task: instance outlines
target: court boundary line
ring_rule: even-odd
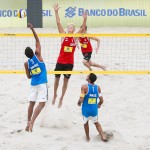
[[[133,71],[95,71],[97,70],[93,71],[82,71],[84,70],[78,71],[53,71],[50,70],[46,72],[49,74],[87,74],[91,73],[100,74],[110,74],[119,75],[123,74],[121,75],[125,74],[123,75],[128,74],[138,75],[143,74],[143,75],[146,74],[150,74],[150,70],[140,71],[135,71],[137,70]],[[23,70],[0,70],[0,74],[25,74],[25,71]]]
[[[61,34],[55,33],[57,34],[53,33],[49,33],[45,34],[47,33],[41,33],[43,34],[38,34],[39,37],[64,37],[68,36],[73,37],[83,37],[81,36],[86,37],[150,37],[150,33],[138,34],[134,33],[130,33],[126,34],[119,33],[113,34],[115,33],[111,34]],[[33,34],[20,33],[14,34],[16,33],[0,33],[0,37],[8,37],[6,36],[11,37],[16,37],[14,36],[19,37],[33,37]]]

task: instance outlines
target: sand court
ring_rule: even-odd
[[[4,149],[8,150],[10,149],[20,149],[24,150],[29,149],[40,149],[44,150],[49,149],[67,150],[84,149],[92,149],[96,150],[100,148],[103,149],[120,149],[127,150],[125,149],[138,150],[148,150],[150,147],[150,130],[149,132],[150,121],[149,117],[150,111],[149,109],[150,103],[149,99],[150,95],[149,91],[150,87],[150,79],[149,75],[110,75],[106,76],[102,75],[98,75],[98,79],[97,82],[101,87],[104,99],[104,104],[99,110],[99,120],[105,132],[109,133],[113,133],[113,135],[107,143],[103,143],[94,126],[90,121],[90,134],[91,140],[88,144],[85,140],[85,134],[83,129],[83,125],[81,113],[81,108],[76,105],[79,98],[81,84],[86,83],[85,79],[86,75],[72,75],[67,92],[64,99],[63,107],[60,109],[57,108],[58,99],[56,101],[56,105],[52,107],[51,101],[53,90],[53,75],[48,75],[49,83],[49,100],[46,107],[37,119],[32,133],[28,133],[24,131],[27,119],[27,112],[28,102],[27,98],[29,90],[29,80],[27,80],[25,75],[13,75],[0,75],[1,87],[0,95],[1,99],[0,104],[0,130],[1,134],[0,141],[0,149]],[[58,93],[58,98],[59,98],[60,93]]]
[[[97,75],[98,77],[96,84],[100,84],[104,99],[104,103],[99,110],[99,120],[105,132],[111,136],[107,143],[102,142],[100,137],[91,121],[89,122],[90,128],[90,137],[91,139],[89,143],[86,142],[81,111],[81,107],[77,106],[79,98],[81,85],[85,83],[86,75],[80,74],[71,76],[66,94],[64,98],[62,109],[57,108],[62,86],[62,76],[61,78],[57,97],[55,106],[51,105],[53,94],[54,75],[48,75],[48,90],[49,98],[46,106],[35,122],[32,134],[24,131],[27,121],[28,95],[30,88],[30,80],[28,80],[25,74],[0,74],[0,126],[0,149],[11,150],[31,150],[35,149],[44,150],[50,149],[61,150],[81,150],[85,149],[89,150],[93,149],[96,150],[100,149],[115,150],[149,150],[150,148],[150,121],[149,117],[150,111],[149,107],[150,103],[149,99],[150,97],[150,75]],[[149,52],[149,38],[139,38],[125,47],[120,46],[127,44],[130,39],[121,41],[121,38],[115,38],[118,40],[113,40],[113,38],[102,40],[100,51],[98,55],[93,54],[93,60],[98,61],[107,66],[108,70],[119,69],[132,70],[149,69],[150,65]],[[26,59],[24,56],[24,48],[28,45],[34,48],[35,44],[33,37],[29,39],[21,37],[22,38],[7,37],[1,39],[0,46],[4,49],[3,53],[0,53],[0,58],[2,63],[0,70],[24,70],[23,64]],[[54,45],[59,43],[58,38],[54,39],[50,38],[51,39],[40,38],[43,50],[43,54],[48,70],[53,70],[56,62],[57,52],[52,56],[54,46],[58,51],[59,47]],[[150,31],[148,28],[102,28],[98,29],[89,29],[89,33],[149,33]],[[79,49],[75,51],[75,69],[81,69],[85,70],[85,68],[82,64],[82,56]],[[2,33],[32,33],[27,29],[4,29],[0,31]],[[45,29],[36,29],[37,33],[57,33],[57,30],[43,28]],[[139,44],[132,47],[132,44]],[[49,41],[53,42],[52,46]]]

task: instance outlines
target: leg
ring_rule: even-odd
[[[90,141],[89,133],[89,129],[88,120],[86,124],[84,124],[84,128],[86,136],[87,141]]]
[[[28,121],[27,126],[25,130],[26,131],[30,132],[29,131],[29,124],[33,113],[33,109],[35,104],[35,102],[30,101],[30,103],[28,109]]]
[[[89,61],[84,59],[83,62],[84,65],[91,71],[92,71],[91,65],[90,65]]]
[[[32,130],[34,122],[41,111],[44,107],[45,106],[45,102],[39,102],[39,104],[36,108],[34,112],[33,116],[30,121],[29,125],[29,129],[32,133]]]
[[[54,105],[57,97],[57,91],[59,84],[60,76],[56,77],[55,76],[54,89],[54,95],[52,101],[53,106]]]
[[[107,137],[105,135],[99,122],[96,122],[94,123],[97,129],[97,130],[100,134],[103,141],[107,141]]]
[[[59,101],[58,107],[59,109],[62,105],[63,98],[66,92],[68,85],[69,78],[64,77],[64,80],[62,89],[62,93]]]
[[[90,66],[91,66],[103,69],[105,71],[106,70],[106,66],[100,65],[91,61],[92,60],[89,60]]]

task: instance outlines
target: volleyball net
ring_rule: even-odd
[[[93,49],[91,60],[99,64],[107,66],[107,71],[103,71],[97,68],[92,68],[94,73],[101,74],[150,74],[150,34],[84,34],[83,36],[88,37],[98,37],[100,40],[100,47],[97,55],[95,49],[97,45],[96,41],[91,40],[91,42]],[[0,69],[0,74],[6,73],[10,74],[15,73],[24,73],[24,63],[27,59],[24,53],[25,48],[28,46],[35,50],[35,40],[32,34],[0,34],[0,64],[1,62]],[[40,40],[42,51],[42,56],[46,65],[47,70],[49,74],[59,73],[53,71],[55,67],[60,50],[61,44],[61,37],[70,36],[80,37],[81,35],[73,34],[74,35],[58,34],[38,34]],[[75,74],[87,74],[89,73],[88,69],[84,66],[82,62],[83,60],[83,56],[80,49],[76,48],[74,56],[74,70],[68,73]],[[63,73],[65,72],[58,72]]]

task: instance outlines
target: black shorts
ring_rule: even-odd
[[[91,58],[92,52],[85,52],[83,53],[82,53],[84,57],[85,60],[89,61]]]
[[[63,64],[57,63],[55,68],[54,71],[72,71],[74,66],[73,64]],[[64,74],[64,78],[65,77],[69,79],[71,75],[72,74]],[[59,77],[62,75],[60,74],[55,74],[55,77]]]

